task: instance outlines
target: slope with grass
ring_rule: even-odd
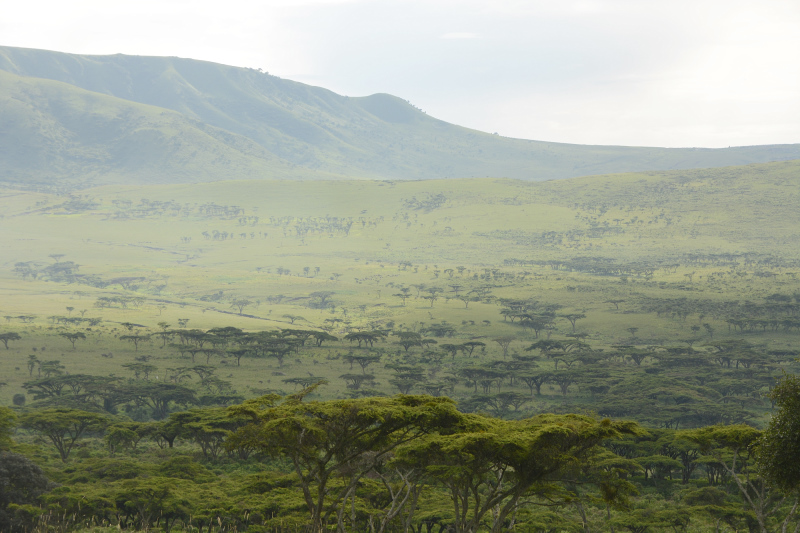
[[[324,377],[332,383],[320,393],[329,399],[353,393],[340,376],[353,373],[343,356],[373,351],[343,339],[349,333],[375,330],[424,332],[441,346],[401,348],[393,335],[374,346],[383,361],[368,368],[374,382],[364,390],[395,394],[393,364],[425,365],[435,371],[426,386],[445,378],[455,380],[450,395],[468,407],[484,399],[458,373],[469,367],[504,369],[543,337],[565,343],[576,333],[604,363],[601,369],[568,353],[558,362],[543,354],[536,364],[549,373],[568,363],[581,379],[564,387],[550,382],[521,413],[602,409],[652,423],[691,423],[712,412],[759,422],[768,414],[767,384],[784,369],[791,369],[798,351],[796,301],[800,294],[799,162],[781,162],[723,169],[606,176],[539,183],[490,179],[411,181],[236,181],[197,185],[103,186],[67,196],[6,189],[0,195],[0,233],[4,250],[0,262],[0,333],[19,332],[23,338],[0,350],[1,400],[5,404],[31,376],[25,358],[60,360],[70,373],[128,374],[119,366],[146,356],[162,372],[189,364],[189,355],[176,353],[156,338],[138,348],[119,338],[126,322],[140,332],[156,335],[161,321],[173,328],[183,319],[193,328],[238,327],[250,332],[283,329],[325,330],[341,340],[306,347],[282,361],[245,358],[240,363],[210,353],[209,362],[245,397],[269,389],[292,392],[283,379]],[[733,342],[744,367],[718,366],[712,341]],[[514,306],[526,305],[549,320],[543,330],[521,327]],[[518,381],[501,378],[491,389],[534,395]],[[680,352],[693,344],[700,369],[681,365]],[[449,353],[444,345],[463,346],[470,342],[485,344],[471,353]],[[85,332],[74,348],[61,333]],[[99,319],[99,325],[73,324],[64,318]],[[506,357],[495,339],[514,338]],[[206,364],[201,354],[192,364]]]
[[[506,138],[456,126],[431,117],[400,98],[385,94],[353,98],[252,70],[181,58],[123,56],[86,56],[0,46],[0,70],[24,78],[28,85],[21,110],[14,84],[20,85],[19,78],[0,78],[0,113],[14,118],[14,128],[4,119],[3,181],[24,182],[37,175],[39,163],[23,154],[49,154],[48,177],[75,177],[80,171],[96,177],[90,184],[119,182],[121,177],[131,183],[175,183],[192,174],[194,181],[264,178],[270,179],[348,176],[359,179],[415,179],[481,177],[503,177],[537,181],[603,173],[724,166],[800,158],[798,144],[708,149],[676,149],[573,145]],[[155,107],[174,121],[180,116],[183,124],[169,128],[161,123],[147,142],[129,144],[129,151],[112,158],[118,136],[139,136],[139,113],[127,114],[133,102]],[[117,135],[107,139],[96,135],[98,117],[75,96],[52,95],[52,84],[42,80],[56,81],[108,98],[106,120],[113,118]],[[158,131],[167,128],[171,142],[184,142],[210,155],[180,160],[181,166],[163,156],[145,177],[135,161],[155,159],[148,151],[160,145]],[[71,144],[54,143],[51,129],[46,122],[56,106],[71,117],[68,124],[59,123]],[[213,147],[197,143],[197,130],[214,137]],[[20,129],[27,134],[16,143],[14,133]],[[73,160],[84,161],[83,171]]]
[[[0,109],[0,172],[7,183],[48,188],[70,185],[88,186],[94,183],[143,183],[213,181],[234,176],[253,179],[268,175],[278,179],[297,175],[291,163],[278,158],[249,139],[189,118],[177,112],[124,100],[85,90],[60,82],[22,77],[0,71],[0,89],[5,104]],[[307,177],[326,177],[321,173],[307,171]]]

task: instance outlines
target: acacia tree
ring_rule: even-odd
[[[0,340],[4,345],[6,349],[9,349],[8,344],[9,341],[13,341],[20,340],[21,336],[15,332],[8,332],[0,334]]]
[[[166,346],[167,340],[172,337],[175,333],[169,330],[170,325],[166,322],[162,321],[157,324],[162,330],[156,334],[162,338],[162,348]]]
[[[440,344],[440,348],[449,354],[454,360],[457,353],[462,350],[462,345],[450,344],[451,343]]]
[[[358,364],[362,368],[362,373],[366,374],[366,368],[374,363],[378,363],[381,358],[381,354],[370,354],[364,355],[348,354],[345,358],[346,361],[350,363],[351,369],[354,363]]]
[[[430,307],[433,308],[435,301],[439,299],[438,293],[443,290],[435,287],[432,287],[426,290],[430,294],[427,296],[423,296],[422,298],[430,301]]]
[[[570,323],[572,327],[572,332],[575,333],[577,319],[578,320],[586,318],[586,315],[582,313],[571,313],[567,314],[559,315],[563,318],[567,319]]]
[[[743,425],[723,426],[719,425],[679,432],[677,436],[698,444],[702,452],[714,458],[719,465],[726,471],[738,489],[746,506],[752,511],[760,533],[769,533],[775,525],[785,532],[788,524],[794,520],[800,501],[800,497],[796,492],[780,490],[796,487],[798,481],[788,482],[793,478],[782,473],[774,473],[771,467],[766,470],[769,476],[777,481],[777,486],[772,486],[759,474],[755,460],[761,440],[761,432],[749,426]],[[773,465],[785,466],[789,471],[797,471],[797,467],[792,463],[784,463],[786,456],[781,456]],[[770,461],[765,452],[773,451],[767,443],[761,454],[766,466]],[[788,447],[792,447],[791,438],[781,434],[781,439],[786,439]],[[794,462],[798,461],[795,455]]]
[[[178,435],[199,445],[206,459],[216,460],[224,450],[224,442],[231,432],[244,422],[244,420],[238,420],[227,415],[223,407],[196,409],[174,413],[170,415],[169,420],[178,426]]]
[[[396,377],[389,380],[389,384],[397,388],[399,393],[404,394],[410,394],[412,389],[422,381],[404,377]]]
[[[75,342],[78,340],[86,340],[86,335],[81,332],[67,332],[65,333],[60,333],[60,335],[70,341],[72,345],[73,351],[75,348]]]
[[[339,341],[338,337],[336,337],[326,332],[322,331],[312,331],[311,335],[314,339],[315,344],[317,347],[321,347],[325,341]]]
[[[281,317],[288,319],[292,325],[293,325],[295,321],[300,320],[306,321],[305,320],[302,316],[289,314],[285,314]]]
[[[148,407],[152,409],[152,417],[157,420],[164,419],[168,415],[170,404],[179,404],[185,406],[196,402],[195,394],[191,389],[177,384],[160,382],[144,381],[139,381],[118,387],[119,395],[127,401],[131,401],[139,407]]]
[[[229,440],[230,447],[247,446],[273,457],[284,457],[289,459],[298,478],[310,520],[309,531],[323,531],[335,518],[338,532],[345,532],[345,505],[355,494],[356,489],[365,475],[387,461],[398,447],[418,439],[434,430],[444,431],[462,418],[450,399],[422,396],[401,396],[390,398],[367,398],[306,403],[301,400],[313,387],[281,403],[277,395],[266,396],[231,408],[232,413],[249,416],[253,422],[236,431]]]
[[[62,461],[66,462],[70,453],[78,439],[88,432],[102,430],[107,424],[107,418],[101,414],[74,409],[60,408],[36,410],[20,417],[20,426],[45,436],[51,441],[58,451]]]
[[[344,336],[344,340],[351,342],[357,342],[360,349],[363,342],[365,346],[372,347],[375,341],[377,341],[383,335],[379,332],[374,331],[370,332],[355,332],[349,333]]]
[[[513,336],[503,336],[492,339],[495,342],[499,344],[503,351],[503,356],[505,359],[508,355],[508,351],[510,344],[517,338]]]
[[[136,353],[138,351],[138,346],[140,342],[146,342],[151,340],[150,335],[143,335],[136,333],[138,334],[127,335],[123,335],[118,338],[121,340],[128,341],[134,344]]]
[[[413,365],[397,364],[390,364],[385,367],[394,371],[394,377],[388,381],[392,386],[396,387],[401,394],[410,394],[411,389],[421,384],[425,381],[425,372],[422,367]]]
[[[482,527],[486,518],[491,517],[489,529],[493,533],[508,530],[511,518],[520,506],[535,496],[556,501],[559,497],[559,482],[568,477],[569,469],[589,457],[603,440],[637,432],[635,424],[628,422],[613,422],[607,419],[601,421],[577,415],[543,415],[520,421],[505,421],[465,414],[461,430],[450,434],[432,434],[397,451],[400,462],[422,466],[431,478],[436,480],[450,492],[454,516],[452,527],[455,533],[475,533]]]
[[[333,305],[331,299],[336,293],[332,291],[317,291],[313,292],[309,295],[309,299],[308,306],[315,309],[327,309]]]
[[[291,343],[279,340],[269,344],[259,344],[259,350],[267,357],[273,358],[277,360],[279,368],[282,368],[286,356],[294,349],[294,345]]]
[[[143,373],[145,380],[149,380],[149,375],[154,372],[158,369],[155,365],[139,362],[132,363],[127,363],[120,366],[127,369],[133,372],[136,380],[138,380]]]
[[[347,382],[347,388],[356,390],[360,389],[361,385],[365,382],[373,381],[375,376],[371,374],[364,374],[344,374],[339,377]]]
[[[173,495],[177,492],[176,480],[158,476],[151,477],[127,479],[116,482],[113,491],[116,507],[121,514],[131,521],[134,528],[140,531],[148,531],[152,525],[156,525],[163,520],[165,531],[169,531],[176,518],[181,515],[186,503]]]
[[[541,386],[549,381],[552,376],[552,372],[542,371],[535,371],[531,372],[527,372],[517,376],[517,378],[524,382],[529,388],[531,392],[531,397],[535,388],[536,392],[536,396],[541,396]]]
[[[401,337],[399,341],[395,342],[394,344],[402,346],[407,353],[410,347],[415,347],[422,346],[421,338],[405,337]]]
[[[406,304],[406,300],[411,297],[410,293],[410,289],[406,287],[399,288],[401,292],[393,295],[394,296],[399,298],[402,300],[402,304],[405,308]]]
[[[465,309],[468,308],[468,307],[471,302],[476,302],[481,300],[477,297],[475,296],[465,295],[457,295],[456,298],[464,303],[465,307]]]
[[[472,356],[473,352],[476,347],[481,347],[482,350],[484,350],[486,345],[485,343],[478,341],[469,341],[461,345],[464,351],[468,352],[468,355]]]
[[[758,461],[763,475],[772,483],[784,491],[795,491],[800,485],[800,431],[800,378],[796,376],[785,376],[771,393],[771,397],[778,409],[764,432],[760,445],[758,456]]]
[[[239,349],[228,350],[227,355],[232,357],[236,359],[237,366],[240,366],[240,361],[242,357],[250,357],[255,356],[257,352],[252,348],[237,348]]]
[[[246,298],[235,298],[231,300],[231,306],[229,307],[233,308],[238,309],[238,314],[241,315],[243,314],[243,309],[252,305],[254,302]]]

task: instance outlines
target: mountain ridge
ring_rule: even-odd
[[[34,86],[58,81],[62,105],[88,98],[87,91],[114,100],[103,100],[107,118],[133,135],[135,124],[124,123],[126,114],[133,111],[132,103],[183,115],[184,121],[174,118],[172,138],[178,152],[204,152],[197,130],[213,131],[215,158],[202,157],[195,163],[184,157],[182,170],[163,153],[160,167],[148,153],[133,150],[127,159],[105,158],[105,164],[77,171],[72,164],[60,169],[56,162],[76,157],[91,161],[91,154],[116,152],[104,139],[91,136],[92,117],[73,111],[73,122],[64,125],[62,136],[73,140],[72,157],[57,151],[46,131],[35,131],[38,118],[53,111],[45,96],[27,98],[27,115],[17,106],[15,124],[29,125],[29,144],[40,145],[35,151],[55,154],[48,178],[76,182],[76,173],[89,171],[95,184],[106,182],[143,182],[142,173],[132,164],[139,159],[150,161],[149,181],[169,183],[181,175],[194,175],[197,181],[270,178],[301,179],[305,178],[414,179],[498,176],[536,181],[608,173],[727,166],[800,158],[800,145],[770,145],[722,149],[662,148],[576,145],[508,138],[464,128],[430,117],[400,98],[386,94],[351,97],[245,68],[183,58],[116,55],[90,56],[0,46],[0,70],[9,74],[0,79],[0,136],[6,146],[0,161],[4,181],[25,182],[37,174],[36,165],[8,159],[14,151],[15,130],[7,125],[8,107],[20,99],[11,92],[11,74],[30,83],[26,95],[36,94]],[[168,125],[152,125],[149,145],[157,145]]]

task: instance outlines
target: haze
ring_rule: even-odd
[[[5,5],[0,27],[4,45],[46,49],[86,54],[174,55],[262,69],[276,75],[355,96],[386,92],[407,99],[433,116],[457,124],[507,136],[570,143],[710,147],[797,142],[800,131],[800,72],[793,63],[800,44],[800,4],[791,1],[741,2],[686,2],[576,1],[563,2],[409,1],[335,1],[319,0],[252,2],[235,0],[223,3],[174,1],[107,2],[80,0],[68,3],[45,1]]]

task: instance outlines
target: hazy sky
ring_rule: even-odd
[[[800,142],[800,0],[494,0],[224,0],[71,0],[14,2],[1,0],[0,44],[88,54],[124,54],[181,56],[262,69],[278,76],[324,87],[353,97],[382,91],[402,97],[433,116],[454,123],[507,136],[574,143],[667,146],[718,146]]]

